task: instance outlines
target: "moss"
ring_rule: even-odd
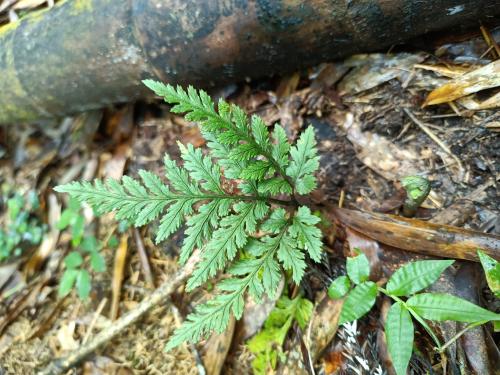
[[[27,99],[26,93],[20,81],[17,76],[14,57],[13,53],[14,49],[14,38],[10,38],[6,38],[2,41],[5,54],[5,65],[0,67],[2,71],[2,78],[0,81],[0,91],[6,91],[11,93],[11,96],[8,101],[0,104],[2,110],[0,113],[0,124],[4,121],[8,121],[8,118],[14,115],[24,118],[31,118],[35,116],[31,110],[31,106],[23,105],[26,103],[19,104],[19,98],[21,102]]]

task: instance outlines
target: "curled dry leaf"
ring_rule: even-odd
[[[305,342],[310,353],[313,364],[318,359],[323,351],[328,345],[336,334],[338,328],[338,324],[343,303],[343,299],[333,300],[325,295],[315,307],[313,311],[313,315],[308,327]]]
[[[485,66],[465,74],[454,79],[448,83],[432,91],[428,96],[424,103],[424,106],[439,104],[453,101],[455,100],[482,90],[500,86],[500,59]]]

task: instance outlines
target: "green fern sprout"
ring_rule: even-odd
[[[226,329],[231,313],[238,319],[243,315],[245,293],[249,293],[256,301],[260,301],[264,293],[275,298],[283,269],[289,272],[294,282],[300,283],[306,267],[305,259],[306,253],[313,261],[320,262],[322,243],[318,217],[312,214],[309,208],[298,204],[295,195],[309,194],[316,186],[315,172],[319,165],[313,127],[309,127],[302,133],[295,146],[290,146],[284,128],[275,124],[272,134],[259,116],[248,117],[241,108],[220,100],[216,108],[208,94],[190,87],[186,90],[146,79],[143,83],[172,105],[172,113],[184,113],[187,120],[199,123],[202,134],[207,141],[209,155],[205,156],[201,149],[179,144],[183,163],[181,167],[166,154],[164,160],[166,184],[157,176],[145,170],[139,171],[140,181],[126,176],[120,180],[74,182],[56,187],[55,191],[68,193],[80,201],[85,201],[101,213],[114,211],[118,220],[130,220],[137,227],[161,218],[155,241],[161,242],[177,231],[186,222],[186,236],[181,249],[180,263],[185,264],[195,248],[201,249],[201,259],[187,283],[187,290],[190,291],[202,285],[219,272],[226,271],[230,276],[217,285],[218,293],[212,300],[197,307],[170,339],[166,349],[173,348],[186,341],[196,342],[213,332],[220,333]],[[224,180],[233,180],[238,186],[236,192],[225,189]]]

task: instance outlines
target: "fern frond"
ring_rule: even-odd
[[[303,252],[297,247],[297,240],[288,234],[283,237],[277,255],[278,260],[283,264],[284,269],[291,271],[293,281],[298,285],[302,279],[306,265]]]
[[[290,154],[292,159],[286,171],[287,175],[291,177],[296,190],[300,194],[306,194],[312,191],[316,186],[316,179],[313,173],[319,168],[319,158],[317,155],[316,142],[314,136],[314,130],[312,126],[309,126],[301,135],[295,146],[291,148]]]
[[[200,183],[202,188],[208,191],[221,194],[225,194],[221,182],[221,175],[219,167],[209,158],[204,156],[199,148],[195,149],[190,143],[185,147],[182,143],[178,142],[179,147],[181,151],[181,156],[184,161],[184,167],[189,173],[191,178]]]
[[[220,227],[213,233],[213,237],[207,244],[202,253],[202,258],[193,273],[187,284],[187,290],[189,291],[197,287],[203,283],[209,278],[215,275],[217,271],[222,269],[226,266],[227,262],[233,259],[239,249],[246,245],[249,236],[256,231],[257,222],[264,216],[268,208],[266,204],[262,202],[241,202],[234,205],[234,209],[236,214],[223,218],[220,223]]]
[[[216,199],[200,207],[198,214],[191,217],[187,222],[187,228],[185,232],[186,236],[183,242],[180,255],[179,261],[182,265],[186,262],[196,247],[201,248],[205,241],[212,237],[212,233],[219,225],[219,219],[227,215],[229,212],[231,206],[234,202],[230,199]]]
[[[290,144],[287,137],[286,133],[283,127],[279,125],[275,125],[272,135],[275,143],[273,146],[272,153],[273,157],[281,168],[285,168],[289,163],[289,158]]]
[[[294,282],[299,284],[304,274],[306,252],[315,262],[321,259],[321,231],[316,226],[320,220],[306,207],[299,207],[293,193],[306,194],[317,184],[313,174],[319,165],[313,128],[309,127],[303,132],[295,146],[291,147],[283,127],[275,125],[272,133],[261,118],[255,115],[249,118],[241,108],[221,100],[216,106],[206,92],[190,87],[186,90],[148,80],[145,84],[172,105],[172,112],[185,114],[186,120],[198,122],[209,149],[208,155],[191,145],[180,145],[182,163],[178,164],[166,154],[164,160],[166,182],[152,173],[141,170],[138,179],[127,177],[117,180],[75,182],[56,187],[56,191],[68,193],[79,201],[88,203],[101,213],[114,211],[117,219],[127,219],[139,227],[159,218],[156,242],[160,242],[174,233],[186,222],[185,235],[179,261],[184,264],[195,248],[201,249],[201,259],[187,284],[188,291],[201,285],[220,271],[226,270],[232,276],[218,284],[219,296],[199,307],[175,333],[169,342],[168,349],[187,341],[196,341],[213,331],[220,332],[225,329],[232,313],[237,318],[242,316],[245,292],[259,302],[264,294],[274,297],[282,275],[282,268],[289,271]]]
[[[316,225],[321,220],[316,216],[312,215],[310,209],[305,206],[301,206],[297,210],[292,223],[289,229],[290,234],[297,239],[300,247],[306,250],[311,258],[316,262],[320,262],[322,251],[322,240],[321,242],[322,235],[321,231]]]
[[[275,296],[280,277],[279,268],[274,257],[287,227],[276,237],[268,237],[262,241],[256,241],[252,243],[255,251],[260,254],[259,258],[242,260],[236,263],[229,271],[233,276],[243,276],[243,277],[227,279],[217,286],[223,292],[204,304],[197,307],[194,313],[188,315],[182,326],[175,331],[166,346],[167,351],[185,342],[196,342],[205,337],[212,332],[220,333],[226,329],[228,324],[231,312],[238,320],[243,312],[245,292],[249,292],[256,300],[260,300],[264,292]]]
[[[257,116],[253,116],[250,125],[246,113],[236,105],[230,105],[221,100],[218,105],[218,113],[209,96],[202,90],[197,91],[190,86],[186,92],[181,86],[174,87],[149,80],[143,82],[167,102],[174,105],[171,112],[180,113],[186,113],[186,119],[199,122],[203,130],[202,134],[212,133],[214,137],[212,137],[210,147],[216,143],[235,146],[230,152],[230,159],[242,161],[246,161],[261,156],[266,159],[268,166],[265,172],[263,163],[258,172],[248,171],[243,175],[239,174],[236,178],[245,178],[249,175],[258,180],[262,179],[264,175],[275,171],[291,186],[282,164],[275,159],[270,142],[267,128],[261,119]]]

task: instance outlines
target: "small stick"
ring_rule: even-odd
[[[164,283],[148,296],[135,308],[111,324],[106,328],[100,332],[89,342],[67,356],[56,360],[52,362],[38,373],[40,375],[59,375],[63,373],[80,362],[97,349],[120,334],[124,330],[136,322],[155,307],[165,302],[176,289],[183,284],[193,271],[195,265],[199,259],[199,255],[197,253],[191,257],[189,262],[177,273],[173,279],[167,279]]]
[[[140,260],[144,274],[147,285],[154,289],[154,280],[151,269],[147,253],[139,231],[137,228],[134,228],[134,236]]]
[[[462,164],[456,155],[452,153],[451,149],[438,138],[432,131],[411,112],[407,108],[403,108],[403,110],[413,122],[433,140],[437,144],[449,155],[456,161],[459,167],[461,172],[460,174],[462,179],[464,169]]]
[[[82,341],[82,345],[84,345],[88,340],[96,323],[98,318],[105,306],[107,302],[107,298],[104,298],[100,303],[97,308],[95,312],[91,322],[84,337]]]

